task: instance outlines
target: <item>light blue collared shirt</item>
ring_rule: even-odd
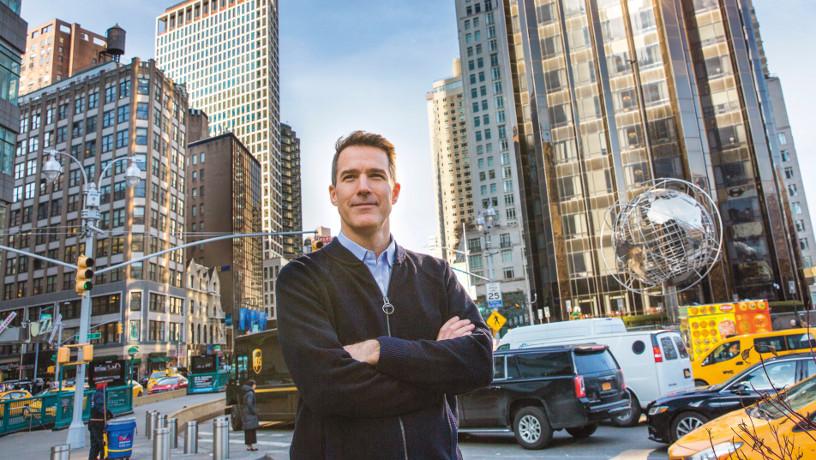
[[[371,273],[379,287],[383,296],[387,297],[387,293],[389,285],[392,268],[396,252],[396,246],[395,241],[392,236],[390,243],[384,252],[382,252],[378,258],[374,252],[363,247],[356,243],[340,232],[337,237],[338,241],[358,259],[364,263]]]

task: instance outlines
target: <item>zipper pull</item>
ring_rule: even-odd
[[[390,302],[387,296],[384,296],[383,298],[384,304],[383,302],[382,308],[383,312],[387,315],[390,315],[394,313],[395,309],[394,305],[390,303]]]

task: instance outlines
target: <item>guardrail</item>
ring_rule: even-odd
[[[27,398],[0,401],[0,435],[6,434],[23,430],[44,427],[52,427],[56,429],[61,429],[69,426],[72,420],[74,390],[64,390],[60,392],[48,393]],[[133,395],[130,385],[106,388],[106,408],[115,416],[133,412]],[[84,391],[83,406],[83,420],[87,421],[90,417],[90,407],[88,403],[95,390],[88,389]]]

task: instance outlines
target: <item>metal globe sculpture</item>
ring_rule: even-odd
[[[720,255],[722,243],[722,223],[716,204],[703,189],[687,181],[676,179],[658,179],[646,190],[627,203],[614,205],[609,230],[614,250],[614,262],[611,269],[612,274],[619,283],[630,291],[641,293],[660,285],[665,295],[672,295],[674,302],[667,298],[669,307],[676,303],[676,293],[694,286],[707,275]]]

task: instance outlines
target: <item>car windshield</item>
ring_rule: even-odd
[[[755,418],[761,418],[769,420],[777,419],[791,413],[793,411],[800,411],[802,408],[816,400],[816,378],[810,378],[792,387],[780,396],[768,399],[759,403],[748,411],[748,415]]]
[[[172,385],[177,383],[178,382],[178,378],[164,378],[158,381],[157,380],[157,385]]]
[[[153,372],[150,376],[151,379],[157,379],[166,376],[166,372],[162,371],[155,371],[157,372]]]

